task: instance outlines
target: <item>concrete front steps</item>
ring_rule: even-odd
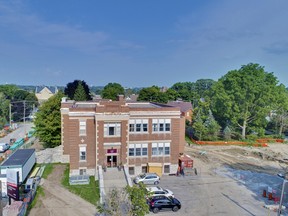
[[[112,168],[107,168],[106,172],[103,172],[103,177],[105,193],[109,193],[110,190],[114,188],[121,189],[126,187],[127,185],[127,183],[124,172],[124,169],[119,170],[118,168],[114,167]]]

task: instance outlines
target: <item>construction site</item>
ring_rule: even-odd
[[[274,215],[273,212],[277,212],[281,196],[283,181],[288,170],[287,168],[288,160],[288,151],[287,144],[281,143],[270,143],[263,147],[240,146],[236,145],[223,146],[199,145],[187,145],[185,151],[189,155],[194,159],[194,167],[197,168],[198,174],[203,175],[210,173],[232,179],[245,186],[255,197],[255,199],[259,200],[264,204],[261,207],[269,209],[269,214]],[[285,187],[283,191],[283,209],[281,213],[283,215],[288,215],[288,211],[284,208],[288,207],[288,196],[287,198],[288,187]]]

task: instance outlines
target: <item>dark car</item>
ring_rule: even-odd
[[[171,197],[169,198],[165,196],[158,196],[150,198],[148,202],[150,209],[153,213],[157,213],[160,211],[164,211],[171,210],[175,212],[179,210],[181,208],[181,204],[179,200],[175,198]]]

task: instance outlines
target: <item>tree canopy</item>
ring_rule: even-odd
[[[61,115],[60,111],[61,105],[61,100],[64,95],[60,90],[58,93],[48,99],[48,101],[44,102],[39,109],[40,110],[36,113],[36,117],[34,121],[35,126],[36,134],[43,143],[44,147],[51,147],[49,148],[55,147],[61,144]]]
[[[125,92],[124,89],[120,84],[116,83],[108,83],[104,88],[101,94],[102,98],[106,99],[117,100],[118,95],[124,95]]]
[[[272,105],[275,100],[275,89],[278,82],[275,76],[271,73],[265,72],[264,67],[251,63],[241,67],[239,70],[234,70],[230,71],[216,82],[212,87],[211,92],[212,110],[217,121],[224,127],[228,124],[231,124],[235,127],[240,128],[243,140],[245,137],[249,126],[255,130],[260,127],[264,127],[267,122],[265,118],[272,108]]]
[[[169,95],[166,92],[161,92],[159,87],[157,86],[151,86],[153,87],[142,88],[139,93],[139,95],[137,99],[139,101],[147,101],[161,103],[167,103],[169,99],[169,96],[171,97],[172,96],[173,98],[173,94],[175,94],[174,90],[167,92],[171,94]]]
[[[83,79],[83,81],[79,80],[75,80],[72,82],[68,83],[64,90],[64,94],[68,96],[70,99],[75,100],[75,94],[77,89],[80,83],[80,86],[81,84],[85,92],[85,100],[92,100],[92,98],[90,94],[90,90],[89,87]],[[79,97],[79,95],[76,96]],[[77,94],[79,94],[78,92]]]
[[[75,91],[74,98],[75,101],[84,101],[88,100],[87,95],[84,88],[82,84],[82,82],[79,82],[77,87]]]

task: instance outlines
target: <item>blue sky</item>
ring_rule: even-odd
[[[23,85],[64,85],[77,79],[85,80],[88,85],[105,85],[111,82],[116,82],[125,87],[171,86],[177,82],[194,82],[200,79],[212,79],[217,80],[231,70],[238,69],[243,65],[250,63],[257,63],[265,67],[266,72],[273,72],[281,84],[288,85],[288,0],[185,0],[181,1],[171,0],[34,0],[0,0],[0,64],[1,84],[8,83]]]

